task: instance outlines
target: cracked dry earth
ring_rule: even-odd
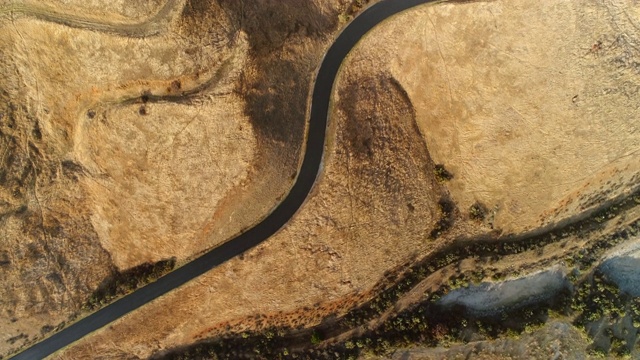
[[[283,230],[263,244],[89,336],[54,357],[68,359],[102,356],[109,359],[160,357],[169,350],[198,341],[276,326],[302,328],[318,325],[376,297],[392,269],[404,268],[453,244],[456,240],[538,233],[590,215],[591,210],[630,194],[640,183],[637,58],[639,10],[633,1],[506,1],[441,3],[421,6],[387,20],[367,35],[347,58],[335,87],[323,172],[307,203]],[[181,1],[126,3],[97,1],[0,2],[1,120],[0,267],[5,285],[0,292],[1,351],[5,353],[42,335],[77,312],[106,277],[138,265],[175,257],[180,264],[259,220],[286,192],[297,167],[304,131],[308,89],[323,52],[354,9],[351,1]],[[571,235],[564,245],[549,244],[541,257],[536,252],[507,256],[493,265],[493,273],[535,272],[575,252],[591,238]],[[559,351],[587,346],[562,322],[527,338],[485,343],[486,356],[539,357],[546,352],[516,352],[513,348],[563,333]],[[399,307],[410,307],[449,279],[442,273],[486,266],[472,257],[451,270],[439,270],[398,301]],[[473,351],[464,347],[396,352],[398,358],[457,358]],[[454,176],[447,182],[437,175],[436,164],[441,164]],[[637,210],[622,215],[621,225],[638,218]],[[472,206],[484,209],[483,219],[472,216]],[[619,229],[611,224],[603,232]]]

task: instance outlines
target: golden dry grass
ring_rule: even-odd
[[[638,95],[635,74],[636,40],[629,34],[635,23],[624,15],[632,6],[624,1],[615,7],[586,0],[574,4],[520,0],[445,4],[419,7],[388,20],[369,33],[347,59],[336,85],[323,173],[305,205],[286,227],[268,241],[93,334],[56,356],[68,360],[100,353],[107,358],[140,357],[230,330],[236,332],[275,325],[310,326],[329,314],[341,313],[372,296],[371,290],[389,270],[428,253],[459,236],[470,236],[494,230],[516,234],[575,216],[638,185],[640,137],[634,110]],[[175,255],[184,259],[258,220],[287,189],[300,155],[306,95],[311,73],[335,33],[342,2],[305,3],[302,10],[286,2],[275,4],[256,2],[249,10],[257,14],[254,23],[245,23],[232,46],[184,50],[191,56],[176,55],[170,50],[183,43],[143,42],[145,54],[126,53],[128,44],[137,40],[108,39],[134,66],[110,71],[108,58],[94,72],[104,78],[104,88],[91,91],[82,72],[69,82],[80,88],[61,95],[61,117],[42,127],[45,135],[60,138],[58,154],[73,155],[94,177],[80,178],[81,188],[88,196],[85,210],[98,240],[118,267]],[[209,100],[198,98],[189,104],[148,104],[137,102],[113,106],[108,102],[150,91],[164,96],[178,76],[183,87],[197,87],[228,60],[231,64]],[[16,68],[35,69],[30,79],[46,79],[45,67],[27,63],[28,46],[14,34],[9,45],[22,55],[11,60]],[[197,35],[198,25],[213,24],[206,13],[187,6],[179,33]],[[455,225],[431,237],[443,213],[439,201],[450,198],[455,202]],[[196,159],[205,145],[212,145],[212,133],[224,135],[210,152],[212,167],[200,172]],[[58,83],[45,84],[31,82],[24,96],[61,93]],[[230,20],[217,22],[209,31],[234,27],[239,4],[222,3]],[[478,201],[489,209],[483,222],[471,221],[468,208]],[[501,271],[533,261],[527,254],[504,259]],[[442,163],[454,176],[450,182],[439,182],[433,165]],[[142,63],[150,56],[178,66],[167,68]],[[32,31],[30,36],[43,44],[57,38]],[[87,61],[67,64],[61,75],[86,66]],[[307,31],[296,30],[293,19],[300,19]],[[97,109],[92,121],[86,120],[88,107]],[[83,116],[84,131],[78,133],[75,123]],[[66,139],[55,128],[79,135]],[[548,255],[566,251],[551,246]],[[94,36],[77,32],[78,41]],[[26,28],[44,26],[24,20]],[[224,120],[214,124],[206,120],[217,116]],[[219,184],[214,190],[206,179]],[[79,100],[70,94],[86,94]],[[108,93],[109,101],[97,101]]]

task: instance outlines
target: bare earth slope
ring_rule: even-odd
[[[256,4],[240,8],[235,2],[175,1],[126,4],[106,2],[24,2],[5,2],[0,5],[1,110],[0,235],[1,268],[5,286],[0,290],[2,349],[14,348],[43,334],[79,313],[89,300],[94,301],[96,290],[110,286],[119,273],[146,264],[173,258],[180,264],[259,221],[286,193],[297,168],[304,131],[307,90],[310,76],[329,39],[326,32],[337,27],[336,9],[311,3],[301,7],[285,3]],[[277,17],[282,26],[266,27],[282,11],[291,17]]]
[[[301,212],[276,236],[239,259],[232,260],[193,282],[102,330],[62,354],[61,358],[81,357],[96,349],[110,357],[162,355],[164,349],[204,338],[278,326],[309,326],[345,313],[353,304],[368,300],[387,271],[434,251],[457,237],[483,233],[519,233],[577,216],[619,194],[627,195],[638,182],[638,160],[633,155],[640,145],[633,113],[634,93],[619,95],[633,81],[624,68],[612,68],[599,47],[589,31],[577,28],[586,20],[596,32],[615,38],[615,20],[597,15],[608,13],[608,8],[588,2],[574,6],[524,1],[498,2],[483,3],[456,3],[421,7],[388,20],[370,33],[347,60],[334,93],[334,105],[324,170],[319,183]],[[476,201],[486,208],[484,221],[478,222],[469,209]],[[443,182],[433,163],[442,163],[454,178]],[[523,269],[537,257],[522,256],[514,264]],[[604,83],[592,82],[592,76],[601,76],[609,92],[601,92]],[[576,249],[565,246],[556,250],[560,256]],[[452,210],[448,205],[449,195],[454,201]],[[556,57],[542,56],[555,50]],[[456,220],[448,229],[449,216]]]
[[[139,39],[128,39],[100,31],[91,31],[91,20],[86,29],[35,20],[26,13],[14,21],[3,21],[2,40],[2,185],[0,196],[2,209],[0,246],[6,260],[2,268],[5,285],[1,291],[3,335],[7,340],[19,335],[19,341],[50,329],[80,309],[100,284],[116,272],[144,263],[174,257],[183,260],[221,240],[199,237],[217,203],[246,176],[253,160],[254,138],[238,97],[232,94],[231,80],[245,61],[246,43],[240,38],[235,47],[229,46],[227,35],[221,30],[205,42],[180,36],[180,23],[174,23],[172,32],[166,35]],[[206,91],[209,95],[199,100],[199,110],[166,95]],[[221,118],[234,118],[236,122],[215,121]],[[2,346],[11,346],[16,341],[6,341]],[[234,153],[235,158],[223,158],[228,153]]]
[[[452,275],[473,269],[480,280],[521,271],[531,272],[565,261],[583,262],[583,249],[638,220],[633,200],[616,209],[603,228],[554,232],[540,248],[527,247],[522,255],[507,235],[536,234],[591,215],[591,210],[627,197],[640,183],[637,58],[637,8],[630,0],[613,3],[516,0],[508,1],[440,3],[418,7],[383,22],[362,40],[346,60],[333,92],[329,133],[321,177],[305,205],[284,229],[266,242],[78,342],[54,357],[68,359],[100,356],[116,359],[172,356],[179,348],[201,340],[216,341],[223,336],[248,337],[251,331],[303,331],[305,343],[293,342],[299,352],[310,346],[305,328],[335,323],[356,306],[370,301],[384,304],[374,319],[334,336],[318,348],[359,336],[369,327],[436,294]],[[103,280],[118,271],[176,256],[181,263],[258,221],[286,192],[295,175],[304,138],[308,90],[324,51],[360,1],[196,1],[174,2],[176,9],[161,19],[164,31],[142,38],[107,29],[123,22],[131,26],[130,14],[114,4],[113,24],[91,29],[92,18],[72,27],[25,14],[0,20],[1,99],[2,183],[0,198],[0,270],[12,287],[0,294],[0,324],[6,353],[75,313]],[[382,289],[401,282],[394,276],[431,256],[430,273],[392,301],[378,297]],[[452,263],[446,252],[464,241],[498,241],[502,244]],[[69,15],[81,7],[107,8],[94,2],[69,6]],[[164,4],[155,4],[135,11],[162,11]]]
[[[467,210],[476,202],[482,203],[491,213],[490,221],[494,228],[511,233],[534,229],[576,214],[638,183],[640,132],[637,116],[638,88],[634,58],[638,56],[636,34],[630,30],[638,19],[632,16],[634,6],[618,2],[602,6],[589,2],[553,2],[518,1],[514,2],[481,2],[470,4],[445,4],[413,11],[402,16],[362,44],[362,51],[377,59],[370,67],[363,63],[361,72],[378,71],[380,66],[387,68],[406,89],[416,109],[417,121],[436,163],[442,163],[454,176],[449,186],[454,199],[461,209]]]

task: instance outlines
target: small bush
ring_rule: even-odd
[[[470,208],[469,211],[469,215],[471,219],[478,221],[482,221],[485,219],[488,209],[483,204],[479,202],[475,202]]]
[[[314,332],[311,337],[311,342],[313,345],[317,345],[321,343],[322,341],[322,339],[320,335],[316,332]]]
[[[434,175],[435,175],[438,182],[443,182],[451,180],[454,176],[447,170],[446,169],[443,164],[436,164],[434,170]]]

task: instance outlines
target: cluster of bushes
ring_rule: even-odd
[[[371,0],[353,0],[347,7],[346,11],[343,13],[339,15],[339,20],[344,23],[349,21],[363,9],[370,1]]]
[[[341,355],[327,358],[356,358],[364,352],[369,352],[379,355],[388,355],[395,349],[400,347],[420,345],[427,346],[445,346],[451,343],[468,341],[472,335],[490,339],[508,335],[517,336],[524,332],[531,332],[544,324],[548,316],[548,309],[559,306],[553,302],[545,302],[537,305],[510,309],[506,309],[496,316],[477,317],[467,313],[463,307],[452,309],[442,307],[437,303],[437,299],[448,291],[446,285],[441,288],[427,300],[388,319],[380,326],[343,342],[328,345],[322,348],[325,354]],[[302,351],[300,355],[304,358],[309,358],[310,353]]]
[[[355,359],[360,355],[367,352],[386,356],[397,347],[418,344],[428,346],[446,345],[454,342],[467,341],[472,334],[478,335],[490,339],[502,336],[517,336],[524,332],[530,333],[546,322],[549,309],[562,308],[564,303],[556,301],[547,301],[533,306],[505,309],[497,315],[485,316],[475,316],[468,314],[462,306],[455,309],[444,308],[436,301],[450,290],[449,285],[443,285],[426,300],[391,317],[374,329],[367,330],[341,342],[323,343],[324,339],[330,339],[339,334],[331,324],[325,323],[309,329],[269,329],[262,332],[238,334],[220,338],[158,355],[165,359],[202,359],[206,358],[231,359],[247,357],[270,359]],[[474,276],[471,272],[468,276],[452,278],[450,283]]]
[[[479,202],[475,202],[469,209],[469,216],[472,220],[479,221],[483,221],[487,215],[488,211],[487,207],[483,204]]]
[[[490,273],[485,270],[471,271],[453,277],[419,304],[389,318],[377,328],[357,333],[354,337],[339,343],[329,343],[325,341],[377,318],[397,302],[400,297],[438,269],[454,264],[469,256],[498,258],[502,256],[538,249],[574,234],[584,234],[602,227],[601,218],[609,219],[637,204],[630,197],[595,214],[591,217],[545,234],[525,238],[491,239],[479,239],[458,242],[394,275],[388,274],[386,279],[376,286],[381,289],[378,296],[337,319],[333,316],[318,326],[308,329],[273,329],[258,333],[249,333],[211,340],[162,356],[171,359],[224,358],[253,357],[271,359],[313,359],[356,358],[364,352],[386,354],[394,348],[414,344],[430,346],[442,345],[455,341],[468,341],[471,335],[492,338],[530,333],[545,323],[551,312],[565,315],[578,314],[575,323],[579,326],[602,315],[621,316],[628,301],[617,289],[597,274],[589,281],[579,283],[576,275],[573,279],[578,285],[575,293],[567,290],[554,298],[529,306],[501,310],[500,314],[483,317],[469,314],[463,308],[445,309],[440,306],[438,300],[452,289],[480,281]],[[596,241],[570,259],[584,269],[589,269],[602,253],[640,230],[640,222],[635,222],[625,229]],[[634,317],[634,326],[640,325],[640,301],[632,301],[629,310]],[[623,354],[630,348],[620,339],[613,339],[612,348],[616,354]],[[495,274],[498,279],[502,279],[501,274]],[[450,212],[445,208],[443,214]]]
[[[453,179],[453,174],[448,171],[444,166],[443,164],[436,164],[434,167],[434,174],[437,181],[441,183],[444,182],[448,181]]]
[[[582,283],[575,293],[566,291],[551,299],[532,305],[503,309],[494,314],[476,315],[468,313],[464,307],[445,308],[438,304],[438,299],[452,288],[450,284],[465,283],[479,274],[470,271],[467,275],[452,277],[448,284],[443,285],[422,302],[387,319],[376,328],[367,330],[341,342],[323,343],[324,339],[337,335],[326,333],[336,329],[329,329],[326,323],[310,329],[271,329],[258,333],[246,333],[203,343],[162,355],[168,359],[194,359],[205,358],[228,359],[247,357],[270,359],[355,359],[364,353],[388,355],[397,348],[411,345],[434,346],[444,346],[456,342],[464,342],[477,338],[494,339],[500,337],[518,337],[524,333],[531,333],[545,324],[551,313],[569,315],[573,311],[581,312],[576,322],[591,318],[591,314],[621,316],[629,299],[622,296],[617,288],[606,281],[600,274],[596,274],[591,281]],[[612,336],[611,352],[617,355],[628,355],[630,348],[625,340]],[[640,299],[632,299],[627,306],[636,322],[640,325]],[[593,347],[592,353],[605,353],[610,351]]]
[[[621,293],[617,286],[611,282],[607,281],[603,275],[597,270],[593,275],[582,282],[577,289],[571,307],[573,311],[580,313],[576,320],[575,324],[583,326],[587,323],[596,321],[605,316],[617,318],[624,315],[626,304],[629,299]]]
[[[232,334],[192,345],[158,353],[150,358],[155,359],[177,360],[196,359],[234,359],[243,358],[274,359],[298,359],[302,358],[299,351],[289,350],[293,348],[305,348],[316,349],[325,337],[318,329],[267,328],[260,332],[245,332],[238,334]]]
[[[640,233],[640,220],[632,223],[626,227],[610,235],[601,238],[565,259],[565,263],[569,266],[575,266],[581,269],[588,269],[592,267],[596,261],[600,259],[606,251],[614,247],[627,239]]]
[[[388,308],[401,296],[425,278],[437,270],[458,262],[464,258],[471,256],[483,257],[488,256],[498,257],[515,254],[541,248],[549,244],[560,240],[579,231],[583,234],[594,228],[588,225],[593,223],[593,219],[587,219],[562,229],[558,229],[554,232],[522,239],[515,238],[501,241],[495,240],[478,240],[461,243],[447,247],[437,254],[430,256],[415,264],[399,277],[395,283],[381,292],[378,297],[349,312],[344,319],[344,327],[361,325],[383,313]],[[640,232],[640,221],[632,224],[627,228],[598,240],[574,256],[581,261],[581,268],[589,268],[595,260],[599,258],[605,250],[611,248],[634,233]],[[613,205],[601,211],[608,213],[612,212],[612,208],[618,211],[627,208],[623,205],[629,205],[629,201],[625,200],[622,204]],[[472,279],[467,279],[467,282],[478,282],[485,276],[483,272],[473,274]],[[494,274],[494,280],[500,280],[505,279],[503,274]]]
[[[604,355],[611,353],[617,356],[628,356],[634,344],[628,344],[624,336],[615,336],[612,326],[628,315],[631,317],[633,326],[636,332],[640,330],[640,298],[633,298],[619,290],[617,286],[606,278],[602,273],[597,270],[590,276],[585,278],[576,289],[570,309],[577,314],[573,324],[580,328],[586,329],[592,324],[604,318],[608,319],[603,334],[607,339],[609,344],[608,348],[601,347],[602,342],[593,343],[590,350],[593,355]]]
[[[440,211],[440,217],[439,219],[430,233],[430,238],[434,239],[438,237],[451,228],[454,223],[455,219],[455,212],[456,208],[454,202],[447,196],[443,196],[438,203],[438,207]]]
[[[109,303],[116,298],[127,294],[155,280],[174,269],[176,262],[176,258],[172,258],[154,263],[146,263],[121,272],[117,271],[102,283],[94,293],[90,297],[83,307],[86,310],[93,310]]]
[[[398,298],[436,270],[458,262],[468,256],[504,256],[540,248],[577,232],[585,233],[596,228],[591,225],[600,223],[590,218],[551,233],[519,240],[515,239],[503,241],[492,240],[472,242],[462,245],[449,247],[438,254],[427,258],[413,266],[401,276],[397,282],[380,293],[378,297],[349,312],[340,324],[345,328],[361,325],[377,317],[393,305]],[[602,255],[603,251],[612,247],[640,229],[640,222],[632,223],[628,228],[594,242],[591,246],[583,250],[583,254],[591,254],[587,256],[577,254],[582,260],[582,268],[587,268]],[[432,302],[436,301],[449,290],[464,286],[481,281],[487,274],[483,270],[460,275],[450,280],[449,284],[444,284],[441,289],[430,296]],[[556,310],[568,311],[570,298],[566,293],[555,300]],[[610,217],[614,210],[618,213],[630,205],[628,199],[621,203],[601,211]],[[505,275],[497,273],[493,275],[495,280],[503,280]]]

